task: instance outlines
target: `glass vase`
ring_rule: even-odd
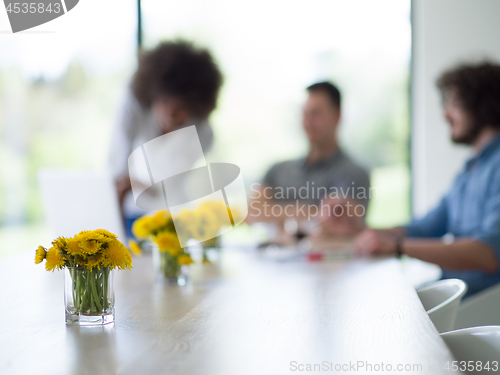
[[[209,240],[202,242],[201,243],[203,254],[202,262],[205,263],[209,263],[218,262],[220,255],[220,240],[219,236],[217,236]]]
[[[106,267],[99,269],[94,267],[91,271],[84,267],[67,267],[65,270],[65,302],[66,324],[83,326],[100,325],[111,323],[114,321],[115,311],[114,290],[113,283],[113,271]]]
[[[178,258],[173,256],[167,251],[160,251],[157,244],[153,243],[152,251],[153,255],[153,264],[157,280],[166,284],[179,285],[186,285],[188,278],[188,266],[179,265]]]

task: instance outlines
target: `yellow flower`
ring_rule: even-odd
[[[202,203],[198,209],[198,210],[202,215],[208,213],[215,219],[218,226],[219,226],[225,223],[229,220],[227,210],[224,202],[218,201],[208,201]]]
[[[180,246],[176,248],[170,248],[165,251],[167,251],[169,252],[171,256],[176,257],[181,253],[182,249]]]
[[[180,244],[176,234],[168,232],[162,232],[154,238],[154,242],[158,245],[160,251],[168,251],[171,255],[176,256],[181,250]]]
[[[187,254],[182,254],[178,259],[179,264],[182,265],[188,265],[192,263],[193,263],[193,261],[191,257]]]
[[[67,251],[69,255],[84,255],[85,253],[84,249],[80,247],[80,245],[78,241],[72,238],[66,241],[66,251]]]
[[[188,210],[182,210],[178,215],[178,217],[179,221],[180,221],[187,224],[196,220],[196,216],[195,212]]]
[[[52,271],[56,269],[61,269],[64,267],[66,258],[62,256],[60,250],[56,246],[52,246],[47,252],[46,257],[46,270],[48,271]]]
[[[92,240],[97,241],[101,243],[106,243],[110,242],[114,239],[116,239],[116,236],[109,232],[101,229],[96,230],[88,231],[83,231],[74,237],[74,239],[81,242],[82,243],[86,241],[90,241]],[[107,235],[109,234],[110,236]]]
[[[99,241],[93,240],[85,240],[87,241],[82,241],[80,242],[80,246],[83,250],[84,253],[90,255],[97,253],[101,248],[101,244]]]
[[[192,211],[184,210],[176,216],[175,227],[178,235],[184,238],[189,238],[193,237],[193,230],[196,229],[198,220],[196,214]]]
[[[85,267],[91,270],[93,267],[97,267],[99,270],[101,265],[102,265],[103,257],[102,253],[98,253],[94,255],[87,258],[85,263]]]
[[[115,268],[124,269],[128,269],[132,268],[132,258],[130,252],[119,240],[115,240],[110,242],[104,252],[105,260],[104,258],[103,265],[108,266],[112,269]]]
[[[130,269],[132,262],[131,256],[129,251],[117,238],[117,236],[106,230],[102,229],[88,231],[83,231],[71,238],[60,237],[52,242],[53,246],[47,251],[41,246],[36,251],[35,263],[41,263],[45,257],[46,261],[46,270],[51,271],[57,269],[61,269],[66,266],[73,266],[86,267],[90,269],[109,266],[113,268]]]
[[[41,246],[40,245],[36,251],[35,262],[35,264],[39,264],[40,263],[45,259],[46,255],[46,251],[44,247]]]
[[[114,234],[104,229],[98,229],[94,231],[94,232],[101,235],[105,237],[108,237],[113,239],[117,239],[117,235]]]
[[[77,255],[73,257],[73,264],[80,266],[86,266],[87,262],[86,258],[83,257],[85,256]]]
[[[145,238],[151,235],[151,231],[153,227],[154,223],[152,218],[148,216],[144,216],[140,218],[136,220],[135,220],[132,226],[132,231],[134,235],[138,238]]]
[[[191,231],[192,237],[199,241],[204,241],[218,236],[219,231],[223,224],[229,223],[229,217],[224,203],[217,201],[208,201],[201,204],[196,211],[196,221],[193,221]]]
[[[159,211],[153,216],[152,221],[152,225],[156,228],[158,228],[163,227],[167,225],[168,221],[171,217],[170,213],[168,211],[164,210],[163,211]]]
[[[129,248],[133,254],[138,255],[138,256],[142,255],[142,252],[140,247],[135,241],[131,240],[129,242]]]
[[[62,237],[58,237],[57,239],[52,242],[53,247],[57,248],[60,251],[65,249],[66,245],[66,238]]]
[[[215,220],[207,219],[206,217],[202,217],[199,221],[197,226],[192,233],[194,238],[199,241],[202,242],[206,240],[211,239],[218,236],[218,231],[219,233],[220,226]]]
[[[207,259],[203,259],[202,263],[207,264],[211,264],[212,262],[211,261]]]

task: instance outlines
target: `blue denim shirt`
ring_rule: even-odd
[[[467,162],[464,169],[457,177],[448,193],[432,211],[422,218],[414,220],[405,228],[409,237],[440,237],[449,233],[457,237],[470,237],[491,247],[500,263],[500,136],[498,136],[478,155]],[[467,296],[500,282],[500,270],[495,273],[488,273],[481,271],[462,271],[443,269],[443,278],[458,278],[467,282],[469,287]]]

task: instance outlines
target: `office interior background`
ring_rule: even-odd
[[[441,117],[438,94],[434,87],[435,78],[444,69],[465,58],[500,57],[494,36],[500,31],[494,16],[500,9],[496,0],[473,1],[373,0],[257,1],[241,3],[224,0],[194,0],[176,1],[142,0],[142,46],[149,49],[162,40],[181,38],[211,49],[226,77],[216,110],[210,119],[215,133],[215,143],[207,159],[234,163],[240,166],[247,186],[259,180],[270,166],[277,161],[303,155],[307,147],[301,128],[301,107],[305,97],[304,88],[314,82],[329,79],[339,84],[344,98],[341,126],[341,146],[356,160],[370,171],[371,183],[376,190],[368,211],[368,224],[378,227],[401,224],[433,205],[446,188],[469,152],[449,144],[446,125]],[[43,210],[36,172],[41,167],[98,169],[105,168],[111,132],[125,88],[136,67],[138,42],[137,18],[138,0],[107,0],[98,7],[82,0],[78,10],[56,20],[57,24],[49,23],[36,33],[27,32],[0,38],[0,196],[0,256],[32,248],[53,238],[44,221]],[[243,226],[231,235],[242,241],[254,239],[262,234]],[[0,12],[0,30],[8,30],[7,14]],[[450,46],[445,50],[436,48],[444,42]]]

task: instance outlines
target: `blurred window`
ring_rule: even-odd
[[[372,184],[377,191],[369,210],[369,223],[376,226],[399,224],[410,218],[409,128],[408,91],[410,48],[410,0],[317,0],[302,2],[257,0],[247,3],[227,0],[186,0],[180,1],[142,0],[144,47],[149,48],[166,39],[183,38],[210,49],[218,61],[226,78],[217,109],[211,119],[216,135],[216,142],[208,159],[214,161],[228,161],[241,166],[247,185],[259,180],[272,163],[306,154],[307,146],[301,128],[301,106],[306,96],[304,88],[314,82],[330,79],[340,86],[343,96],[341,143],[345,150],[362,165],[371,171]],[[39,167],[100,168],[105,166],[110,133],[122,94],[136,66],[137,0],[108,0],[100,3],[98,12],[95,1],[81,1],[73,11],[51,22],[19,34],[11,34],[6,13],[0,12],[0,90],[0,255],[35,247],[47,238],[36,172]]]
[[[303,155],[308,150],[301,128],[301,107],[306,95],[304,89],[313,82],[329,79],[338,84],[343,95],[343,109],[341,127],[341,142],[346,151],[362,165],[371,171],[371,181],[376,190],[368,214],[368,220],[371,225],[382,226],[401,224],[410,218],[409,125],[408,95],[409,91],[409,68],[411,44],[410,0],[315,0],[311,1],[261,0],[242,2],[227,0],[186,0],[182,1],[142,0],[145,47],[152,47],[164,39],[183,38],[209,48],[217,59],[225,75],[225,83],[217,111],[211,116],[216,135],[216,141],[211,158],[218,161],[227,160],[241,166],[247,184],[260,179],[271,164],[278,161]]]
[[[37,178],[37,168],[44,167],[101,168],[105,166],[111,128],[123,89],[136,65],[137,0],[106,0],[105,2],[81,1],[71,12],[51,22],[17,34],[11,34],[6,12],[0,11],[0,109],[0,255],[35,247],[40,244],[47,245],[47,231],[43,218],[43,212]]]

